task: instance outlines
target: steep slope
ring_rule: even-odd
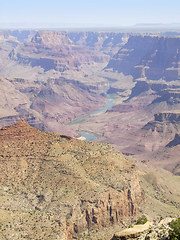
[[[86,235],[90,229],[106,227],[118,223],[123,219],[138,213],[138,205],[145,200],[141,189],[135,166],[132,162],[126,159],[109,145],[97,143],[89,143],[74,139],[68,136],[60,134],[49,134],[38,130],[30,126],[23,120],[12,126],[3,127],[0,131],[0,152],[1,172],[0,176],[1,188],[0,202],[1,208],[1,237],[10,237],[15,236],[14,240],[23,237],[35,238],[40,237],[44,239],[72,239],[70,238]],[[12,217],[10,221],[10,214]]]
[[[122,72],[127,75],[129,74],[133,75],[134,79],[141,78],[153,79],[155,80],[163,78],[168,81],[180,79],[180,38],[178,37],[151,36],[135,35],[130,37],[128,41],[123,48],[118,51],[110,61],[106,68],[107,69],[111,68],[115,71]]]

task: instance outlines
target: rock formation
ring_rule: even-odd
[[[128,41],[114,56],[110,61],[106,68],[108,69],[112,68],[115,71],[122,72],[127,75],[133,75],[134,79],[141,78],[145,78],[153,80],[157,80],[163,78],[169,81],[176,80],[180,79],[180,38],[178,37],[151,36],[134,35],[136,36],[130,36]]]
[[[31,238],[35,237],[32,225],[39,230],[36,236],[45,236],[49,230],[52,239],[56,239],[62,235],[67,237],[59,239],[70,239],[74,236],[83,236],[89,229],[107,227],[120,222],[124,218],[138,214],[138,205],[144,201],[144,196],[140,186],[135,166],[132,162],[126,159],[112,148],[110,145],[97,143],[89,143],[71,138],[71,137],[61,134],[49,134],[31,127],[25,120],[21,120],[13,126],[3,127],[0,131],[0,152],[1,172],[0,176],[1,188],[1,193],[0,200],[2,213],[6,212],[15,216],[10,220],[11,228],[11,234],[21,235],[19,234],[27,235]],[[40,220],[32,222],[32,218],[40,214],[43,214],[44,222],[44,227],[40,228]],[[17,222],[14,211],[21,213],[21,227]],[[56,222],[54,231],[47,226],[48,221],[50,225]],[[8,226],[3,233],[5,237],[10,229]],[[32,215],[31,220],[25,218],[30,214]],[[15,229],[22,229],[19,233]],[[2,225],[6,224],[5,218]]]
[[[71,40],[66,33],[58,32],[38,31],[32,39],[30,43],[26,43],[22,44],[17,48],[12,50],[9,57],[20,64],[26,65],[30,64],[32,67],[39,66],[44,69],[45,72],[49,71],[52,69],[57,71],[62,72],[73,69],[78,71],[80,65],[86,63],[91,64],[94,62],[101,63],[105,62],[105,63],[109,60],[109,56],[106,55],[97,51],[92,51],[82,47],[76,46],[74,44]]]
[[[169,225],[172,220],[175,220],[172,218],[167,218],[162,220],[158,223],[148,222],[146,224],[142,225],[136,225],[132,227],[134,228],[129,228],[117,233],[115,233],[112,239],[113,240],[123,240],[144,239],[152,240],[156,239],[159,240],[164,239],[168,239],[170,227]]]
[[[1,74],[0,78],[1,90],[1,102],[0,107],[1,111],[0,122],[0,127],[9,124],[13,124],[22,117],[35,126],[43,130],[50,131],[58,131],[78,137],[78,134],[72,128],[62,125],[80,116],[104,106],[106,102],[106,97],[102,94],[104,87],[108,84],[107,80],[98,76],[94,77],[91,70],[91,64],[96,66],[106,63],[110,57],[105,54],[84,47],[76,46],[65,33],[57,32],[40,31],[32,38],[31,42],[20,43],[7,32],[2,32],[2,38],[0,42],[1,47],[0,64]]]
[[[127,42],[130,35],[129,33],[109,32],[67,32],[68,37],[72,40],[75,45],[79,46],[84,47],[98,51],[103,52],[111,56],[111,57],[116,53],[117,53],[120,48]]]

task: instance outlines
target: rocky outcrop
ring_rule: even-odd
[[[176,80],[180,79],[180,37],[146,36],[130,36],[128,41],[123,48],[119,50],[117,54],[112,58],[106,68],[108,69],[111,68],[115,71],[122,72],[127,75],[129,74],[133,75],[134,79],[147,77],[145,78],[149,79],[156,80],[163,78],[167,81]]]
[[[48,226],[44,231],[38,230],[40,232],[36,234],[30,226],[34,225],[39,230],[39,223],[36,219],[37,214],[43,214],[44,222],[52,221],[56,220],[55,229],[51,233],[51,239],[57,239],[57,234],[67,236],[61,239],[69,239],[86,235],[90,229],[107,227],[121,222],[124,218],[138,214],[138,205],[144,201],[144,195],[141,189],[135,166],[132,162],[126,159],[115,151],[112,147],[106,144],[84,142],[61,134],[48,134],[32,127],[23,120],[12,126],[3,127],[0,131],[0,155],[1,169],[0,182],[1,180],[0,212],[6,210],[6,214],[10,214],[14,211],[18,211],[24,214],[28,212],[33,216],[28,219],[28,214],[23,217],[21,223],[21,229],[26,231],[31,239],[40,234],[44,239]],[[11,232],[14,233],[14,226],[19,227],[14,213],[11,219]],[[9,228],[7,224],[4,234],[6,234]]]
[[[22,45],[16,49],[13,49],[9,55],[10,58],[16,61],[20,64],[25,65],[31,65],[32,67],[39,66],[44,69],[45,72],[53,69],[57,71],[62,72],[71,68],[77,68],[80,64],[77,59],[73,58],[70,53],[69,55],[67,49],[72,47],[73,45],[72,41],[68,38],[67,34],[55,32],[39,31],[32,39],[30,43],[25,43],[22,47]]]
[[[155,98],[152,103],[152,104],[159,103],[165,101],[169,104],[173,105],[173,101],[175,105],[176,104],[177,104],[179,100],[178,100],[180,96],[180,86],[179,82],[170,82],[166,83],[165,81],[155,81],[144,80],[140,81],[137,81],[136,85],[132,88],[131,95],[130,93],[129,99],[136,97],[141,94],[150,94],[159,95],[160,97]]]
[[[173,147],[180,144],[180,134],[176,133],[174,139],[165,146],[167,147]]]
[[[160,97],[158,97],[152,102],[152,106],[154,104],[158,104],[162,102],[165,102],[170,106],[168,107],[172,106],[172,109],[176,108],[177,110],[178,108],[179,103],[180,105],[180,91],[179,89],[173,90],[175,89],[169,89],[159,92]],[[168,108],[170,109],[171,109],[171,108]]]
[[[79,66],[86,63],[91,64],[95,62],[100,63],[108,62],[109,58],[110,57],[103,53],[101,53],[97,50],[90,50],[82,45],[83,46],[76,46],[71,40],[66,33],[60,32],[42,31],[38,31],[32,39],[30,43],[21,44],[18,48],[14,49],[10,52],[9,56],[12,60],[16,61],[20,64],[25,65],[31,65],[32,67],[39,66],[44,69],[45,72],[52,69],[59,72],[62,72],[73,69],[79,71]]]
[[[179,111],[165,111],[154,115],[154,120],[150,121],[146,124],[139,130],[133,135],[136,137],[138,136],[140,140],[139,139],[139,144],[136,143],[135,150],[140,150],[134,153],[137,154],[143,152],[147,154],[147,158],[151,161],[158,161],[158,159],[163,159],[164,161],[159,160],[159,164],[164,168],[172,172],[172,167],[176,166],[175,165],[178,160],[178,156],[176,152],[178,152],[178,150],[174,151],[174,153],[175,157],[172,152],[165,148],[175,146],[179,144],[178,141],[177,133],[179,133],[180,123]],[[171,156],[172,153],[172,158],[174,157],[174,160],[170,162]],[[157,157],[158,154],[164,156],[162,157]],[[131,150],[132,146],[129,150],[130,151]],[[174,136],[176,136],[175,138],[174,140]]]
[[[161,122],[166,121],[168,121],[172,123],[179,122],[180,122],[180,112],[176,111],[178,112],[164,112],[155,114],[154,117],[155,119],[153,120]]]
[[[130,35],[129,33],[109,32],[67,32],[68,37],[72,40],[75,45],[83,47],[87,47],[87,48],[103,52],[111,56],[111,57],[116,53],[117,53],[120,48],[127,42]]]
[[[163,132],[165,130],[167,132],[174,134],[175,131],[178,131],[178,127],[180,123],[180,113],[177,111],[168,111],[166,112],[161,112],[154,115],[154,121],[151,121],[146,124],[142,129],[145,130],[149,130],[151,129],[153,131]],[[174,132],[173,130],[174,128]]]
[[[135,239],[144,240],[152,240],[156,239],[158,240],[165,239],[163,240],[168,239],[170,227],[169,226],[170,222],[175,219],[169,218],[167,218],[162,220],[158,223],[148,222],[146,224],[142,225],[137,225],[133,226],[133,228],[126,229],[118,233],[115,233],[112,239],[110,240],[131,240]]]
[[[38,31],[36,35],[32,38],[31,42],[34,43],[41,44],[47,47],[53,48],[62,46],[63,45],[69,46],[73,45],[73,43],[65,33],[61,32],[43,31]]]
[[[118,52],[118,53],[113,56],[106,68],[108,69],[111,68],[115,71],[122,72],[126,75],[132,74],[135,66],[139,65],[139,64],[142,59],[147,53],[152,51],[154,45],[157,41],[159,37],[154,37],[137,35],[133,35],[129,37],[128,41]]]
[[[124,240],[133,239],[137,239],[143,234],[147,234],[147,233],[150,228],[150,225],[153,223],[147,222],[146,224],[142,225],[136,225],[132,227],[134,228],[131,228],[125,229],[120,232],[114,234],[113,238],[110,240]]]

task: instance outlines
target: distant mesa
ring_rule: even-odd
[[[53,48],[57,45],[60,47],[60,45],[73,45],[73,43],[66,34],[62,32],[58,32],[42,31],[38,31],[35,36],[35,37],[32,38],[31,42],[34,43],[45,45],[50,47]]]
[[[151,121],[146,124],[142,129],[146,130],[150,130],[150,129],[154,131],[155,130],[161,132],[163,132],[163,128],[168,132],[168,130],[173,133],[172,129],[169,128],[167,129],[164,128],[166,128],[165,125],[171,125],[171,128],[174,126],[175,129],[174,130],[178,128],[178,125],[180,125],[180,113],[177,109],[177,111],[166,111],[155,114],[154,115],[154,121]]]

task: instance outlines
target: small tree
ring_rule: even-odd
[[[145,224],[147,221],[147,219],[145,215],[144,215],[140,217],[139,217],[136,223],[139,224]]]
[[[176,220],[171,221],[170,226],[171,229],[169,231],[169,240],[180,240],[180,218],[179,218]]]

